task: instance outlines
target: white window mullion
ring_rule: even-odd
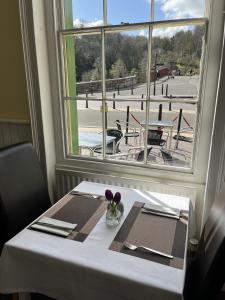
[[[204,67],[206,60],[205,62],[206,52],[206,39],[208,27],[207,29],[207,24],[206,23],[205,27],[205,31],[204,36],[202,40],[202,50],[200,64],[200,79],[198,89],[199,87],[197,98],[197,105],[196,118],[195,127],[194,138],[193,143],[194,143],[192,151],[192,164],[191,168],[193,172],[194,170],[194,165],[195,165],[197,149],[199,141],[199,136],[198,132],[199,128],[199,123],[201,120],[201,113],[203,105],[202,89],[203,87],[203,74],[205,69]]]
[[[106,156],[106,113],[105,113],[107,108],[106,97],[106,74],[105,55],[105,33],[104,28],[101,28],[101,48],[102,68],[102,114],[103,134],[103,160]],[[107,23],[107,0],[103,0],[103,25],[106,25]]]
[[[147,146],[148,136],[149,118],[150,100],[151,82],[150,83],[151,77],[151,66],[152,46],[152,34],[153,28],[150,24],[149,28],[148,45],[148,52],[147,71],[147,88],[146,107],[145,126],[144,146],[145,151],[144,152],[144,164],[147,164]],[[151,22],[154,21],[154,0],[151,0],[150,11],[150,20]]]

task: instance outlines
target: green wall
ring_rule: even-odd
[[[19,14],[19,1],[15,0],[7,0],[1,1],[0,18],[0,89],[0,119],[14,119],[29,120],[28,98],[27,94],[25,72],[21,36]]]

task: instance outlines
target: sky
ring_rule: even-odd
[[[108,24],[121,24],[121,21],[125,23],[146,22],[150,20],[150,0],[107,0],[107,6]],[[202,17],[204,13],[204,0],[155,0],[155,21],[169,19],[174,19],[194,17]],[[102,14],[102,0],[73,0],[73,14],[74,26],[79,26],[80,23],[85,23],[85,26],[97,26],[102,24],[103,17]],[[177,31],[176,28],[171,28],[165,30],[159,29],[155,31],[155,35],[173,35]],[[146,35],[143,30],[139,35]]]

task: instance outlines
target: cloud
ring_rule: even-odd
[[[140,36],[147,37],[148,37],[148,33],[147,30],[142,29],[142,31],[141,29],[138,35]]]
[[[165,18],[174,18],[179,19],[183,18],[196,17],[201,17],[203,16],[204,8],[204,1],[202,0],[157,0],[160,6],[161,11],[165,14]]]
[[[162,28],[154,29],[153,32],[153,37],[159,37],[163,38],[166,37],[170,38],[176,34],[178,32],[182,30],[185,31],[192,29],[188,26],[183,26],[181,27],[174,27]]]
[[[73,20],[73,26],[77,28],[78,28],[82,27],[82,23],[80,19],[76,18],[77,19]]]
[[[87,27],[92,27],[99,26],[103,25],[103,20],[95,20],[90,22],[88,21],[84,21],[77,18],[74,20],[73,21],[73,26],[77,28],[84,27],[82,26]]]

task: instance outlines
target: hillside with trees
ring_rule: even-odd
[[[134,35],[130,35],[119,33],[111,33],[106,35],[106,66],[107,78],[114,78],[123,77],[136,74],[139,82],[146,82],[147,53],[148,51],[148,39],[144,36]],[[152,67],[156,65],[163,65],[170,66],[171,63],[175,64],[181,70],[181,75],[187,73],[191,68],[194,73],[198,73],[202,49],[202,39],[204,32],[204,27],[197,26],[192,30],[177,32],[173,37],[161,37],[159,36],[153,37],[152,50]],[[100,35],[84,35],[76,38],[75,43],[76,74],[78,82],[82,81],[99,80],[101,79],[101,39]]]

